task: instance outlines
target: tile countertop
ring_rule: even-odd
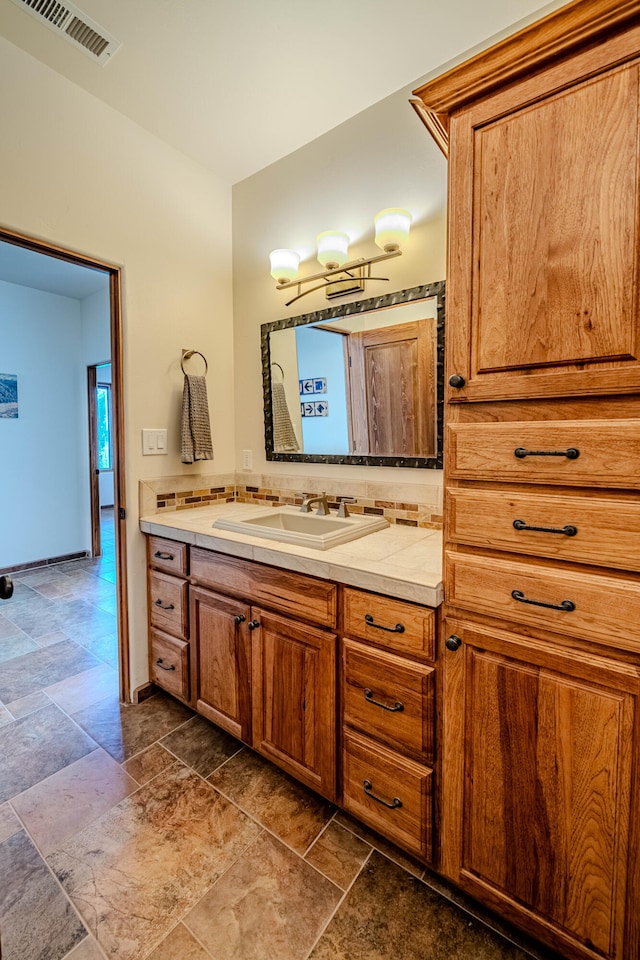
[[[325,550],[320,550],[224,530],[211,527],[218,517],[241,519],[265,513],[265,505],[225,503],[216,506],[156,514],[139,519],[142,533],[155,535],[231,555],[345,584],[434,607],[442,603],[442,531],[393,524],[383,530]]]

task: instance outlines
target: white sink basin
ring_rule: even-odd
[[[303,513],[297,508],[276,508],[262,514],[244,519],[218,518],[212,527],[324,550],[339,544],[347,542],[388,527],[390,523],[381,516],[370,516],[352,515],[347,518],[339,518],[335,515],[323,516],[312,513]]]

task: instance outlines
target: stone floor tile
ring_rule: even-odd
[[[60,630],[38,637],[36,641],[39,646],[43,647],[50,646],[61,641],[69,639],[67,635],[61,630]]]
[[[214,786],[254,817],[269,830],[299,853],[304,854],[331,818],[335,809],[332,805],[251,751],[243,750],[207,778]]]
[[[101,664],[89,670],[77,674],[50,686],[45,687],[45,691],[51,699],[69,714],[82,710],[106,698],[119,699],[119,678],[117,670],[106,664]]]
[[[339,903],[342,893],[339,889],[272,836],[264,833],[182,921],[212,955],[227,960],[304,960],[312,946]]]
[[[86,938],[63,959],[65,960],[104,960],[105,955],[92,937],[89,934]]]
[[[185,914],[258,836],[260,828],[193,771],[177,763],[116,806],[49,856],[48,862],[104,951],[113,960],[140,960],[153,950]]]
[[[34,651],[40,649],[39,643],[35,640],[28,636],[14,624],[10,624],[15,633],[11,636],[0,637],[0,662],[8,661]]]
[[[0,700],[6,704],[19,699],[69,677],[98,666],[98,662],[87,650],[70,640],[64,640],[59,643],[42,648],[5,662],[0,671]]]
[[[205,951],[183,924],[178,924],[150,955],[146,960],[211,960],[211,954]]]
[[[0,805],[0,842],[2,842],[22,829],[21,823],[9,803],[5,802]]]
[[[3,614],[25,633],[33,639],[59,629],[58,609],[55,602],[33,592],[33,599],[28,599],[13,605],[3,605]]]
[[[124,798],[140,787],[103,749],[97,749],[13,798],[12,805],[43,856],[47,856],[68,838],[76,834]]]
[[[0,704],[0,727],[13,722],[15,718],[4,705]]]
[[[11,598],[3,601],[3,609],[14,604],[19,604],[36,596],[35,592],[31,586],[12,576],[14,583],[14,590]]]
[[[140,784],[145,784],[171,765],[176,762],[175,757],[161,746],[156,743],[137,754],[123,764],[123,769]]]
[[[0,728],[0,802],[13,797],[95,749],[97,744],[71,721],[54,703]]]
[[[335,823],[349,830],[362,840],[368,843],[387,857],[418,878],[422,878],[425,871],[424,865],[391,842],[363,824],[344,811],[338,810],[335,819]]]
[[[59,885],[24,832],[20,831],[0,844],[0,927],[2,931],[2,960],[61,960],[86,937],[87,932]]]
[[[375,850],[310,955],[310,960],[387,960],[392,957],[396,960],[515,960],[529,960],[522,951],[475,921],[467,914],[432,891],[427,886]]]
[[[41,690],[6,705],[9,711],[16,720],[44,707],[51,704],[50,698],[42,691]]]
[[[348,888],[365,862],[371,851],[372,847],[338,824],[332,821],[316,841],[304,858],[344,891]]]
[[[20,636],[25,636],[23,632],[16,625],[12,620],[0,614],[0,642],[13,637]],[[0,651],[1,649],[1,643],[0,645]]]
[[[72,718],[98,743],[120,763],[128,759],[170,732],[194,715],[190,709],[165,694],[159,693],[140,704],[120,704],[114,699],[104,699],[82,710],[73,713]]]
[[[77,642],[83,646],[89,652],[98,659],[104,662],[115,669],[118,667],[118,637],[117,632],[109,633],[98,636],[89,631],[83,629],[73,631]]]
[[[232,736],[209,722],[201,716],[195,716],[180,727],[161,740],[161,745],[171,752],[186,764],[196,770],[201,776],[206,777],[228,759],[243,749],[243,744]]]

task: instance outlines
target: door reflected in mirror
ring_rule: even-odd
[[[444,281],[268,324],[262,325],[262,345],[266,451],[267,459],[427,467],[442,468],[443,345],[444,337]]]

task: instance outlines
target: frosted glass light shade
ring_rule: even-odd
[[[348,260],[348,250],[350,239],[345,233],[333,231],[325,231],[317,236],[316,240],[318,251],[317,259],[322,265],[328,269],[333,269],[342,265]]]
[[[271,275],[278,283],[282,283],[292,281],[297,278],[300,258],[298,254],[294,251],[285,249],[275,249],[270,254]]]
[[[409,211],[399,208],[386,208],[378,213],[374,219],[376,235],[375,242],[380,248],[389,253],[401,249],[408,239],[412,217]]]

